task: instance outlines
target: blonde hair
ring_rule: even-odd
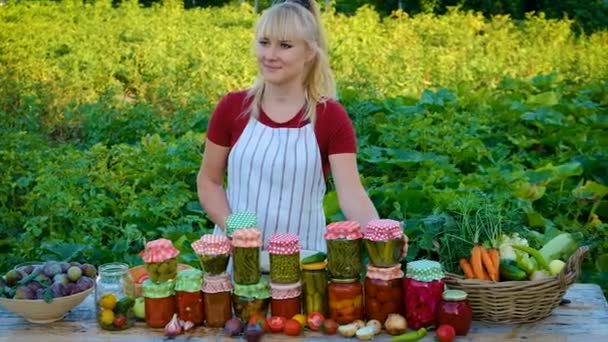
[[[274,5],[264,12],[257,24],[256,31],[256,39],[262,37],[275,38],[281,40],[303,39],[314,52],[315,56],[312,61],[303,82],[306,102],[304,120],[316,121],[316,105],[336,96],[336,85],[329,62],[327,42],[320,19],[320,10],[314,0],[306,0],[310,6],[310,10],[295,1],[289,0],[284,2]],[[248,91],[247,98],[252,99],[247,111],[253,118],[258,118],[260,105],[264,92],[265,84],[263,76],[259,73],[254,83]]]

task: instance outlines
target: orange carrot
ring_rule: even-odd
[[[500,262],[499,250],[495,248],[492,248],[488,250],[488,254],[489,253],[491,259],[494,266],[495,271],[499,272]],[[495,276],[498,280],[499,276],[499,273],[496,273]]]
[[[476,245],[472,248],[471,252],[471,256],[470,260],[471,266],[475,276],[475,278],[482,280],[484,280],[484,275],[485,271],[484,271],[481,252],[480,248],[482,248],[481,246],[477,245]]]
[[[489,277],[492,281],[498,281],[496,269],[490,256],[488,252],[483,246],[479,246],[479,251],[480,249],[482,263],[486,270]]]
[[[472,279],[476,278],[475,277],[474,273],[469,262],[466,258],[462,258],[459,260],[459,264],[464,273],[466,277],[467,278]]]

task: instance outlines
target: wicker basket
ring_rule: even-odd
[[[550,315],[560,302],[567,289],[577,279],[583,259],[588,250],[587,245],[578,249],[570,258],[561,273],[556,276],[540,280],[528,281],[516,281],[494,282],[471,279],[466,279],[462,276],[450,273],[446,274],[445,282],[448,288],[463,290],[468,294],[468,298],[473,310],[473,318],[479,321],[495,323],[527,323],[537,321]]]

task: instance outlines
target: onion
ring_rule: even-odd
[[[405,318],[399,314],[391,313],[386,320],[384,326],[387,332],[391,335],[398,335],[404,333],[407,329],[407,322]]]

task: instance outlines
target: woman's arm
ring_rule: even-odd
[[[226,169],[228,155],[230,148],[216,144],[207,139],[205,144],[205,148],[203,158],[200,169],[197,176],[197,191],[200,203],[203,208],[213,222],[225,230],[225,223],[228,217],[231,213],[223,186],[223,182]]]
[[[356,153],[342,153],[329,155],[330,166],[337,192],[340,207],[345,217],[349,220],[357,221],[360,225],[363,230],[368,222],[379,217],[376,209],[366,192],[361,183],[358,171],[356,157]]]

